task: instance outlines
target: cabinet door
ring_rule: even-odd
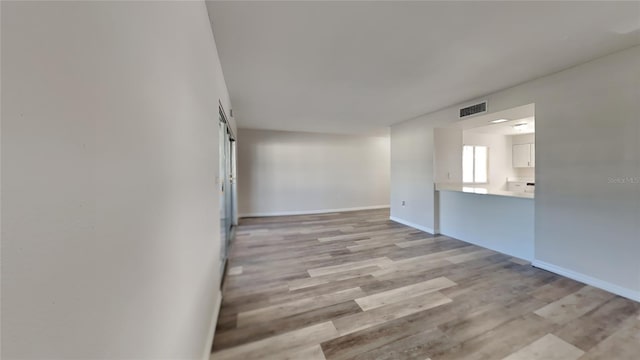
[[[531,159],[530,160],[531,149],[530,144],[518,144],[513,146],[512,158],[513,162],[513,167],[519,168],[526,167],[530,167]]]
[[[535,167],[535,144],[530,144],[530,167]]]

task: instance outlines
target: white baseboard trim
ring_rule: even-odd
[[[216,328],[219,314],[221,308],[222,300],[222,293],[220,289],[217,289],[217,298],[215,306],[207,339],[205,348],[203,353],[202,360],[210,360],[212,347]]]
[[[539,260],[534,260],[531,265],[572,279],[601,289],[612,293],[635,301],[640,302],[640,291],[636,291],[626,288],[583,274],[555,265]]]
[[[434,229],[420,225],[395,217],[391,216],[390,217],[389,219],[395,222],[414,228],[431,234],[435,234]]]
[[[327,213],[346,212],[351,211],[368,210],[389,208],[391,205],[376,205],[374,206],[357,207],[349,208],[327,209],[310,210],[294,211],[270,212],[247,213],[238,215],[240,218],[253,217],[263,217],[280,216],[303,215],[323,214]]]

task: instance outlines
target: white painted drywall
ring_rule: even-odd
[[[520,144],[528,144],[535,143],[535,134],[523,134],[519,135],[511,135],[511,137],[513,145]]]
[[[534,200],[503,196],[474,194],[450,191],[439,191],[440,207],[440,233],[490,249],[523,259],[531,261],[534,255]]]
[[[462,183],[462,160],[463,138],[463,130],[456,127],[448,128],[434,128],[434,143],[434,179],[435,183]]]
[[[467,131],[463,131],[463,141],[464,145],[486,146],[489,150],[488,173],[489,175],[487,187],[494,190],[506,190],[506,181],[507,177],[512,177],[516,174],[512,166],[512,146],[510,137],[505,135],[495,134],[476,133]],[[462,160],[460,157],[459,163],[461,164]]]
[[[229,102],[204,2],[2,2],[2,359],[200,359],[206,354],[212,318],[218,300],[220,275],[217,172],[218,166],[218,98],[229,109]]]
[[[640,92],[640,45],[527,83],[476,99],[488,101],[488,112],[495,112],[535,102],[536,131],[535,259],[625,289],[640,297],[640,224],[640,184],[633,179],[640,179],[640,121],[636,112]],[[458,105],[391,126],[392,159],[391,213],[422,226],[433,227],[433,150],[431,138],[435,127],[443,127],[458,120]],[[400,194],[411,204],[419,206],[402,208],[397,201]]]
[[[406,223],[412,223],[427,229],[434,229],[435,202],[434,193],[434,166],[433,162],[434,146],[434,128],[431,124],[418,120],[404,122],[391,127],[391,186],[390,190],[391,218],[400,219]]]
[[[318,212],[336,209],[346,209],[389,205],[389,137],[363,136],[239,129],[241,140],[238,145],[238,163],[239,211],[241,216],[269,215]]]

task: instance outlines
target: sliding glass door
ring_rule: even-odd
[[[221,249],[222,266],[224,269],[229,252],[234,233],[235,217],[235,206],[236,202],[235,195],[235,141],[227,120],[223,109],[220,106],[219,113],[219,158],[220,220],[220,227]]]

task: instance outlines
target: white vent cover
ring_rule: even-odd
[[[487,103],[488,102],[484,101],[483,102],[462,108],[459,111],[459,118],[463,118],[466,117],[480,113],[483,113],[487,111]]]

